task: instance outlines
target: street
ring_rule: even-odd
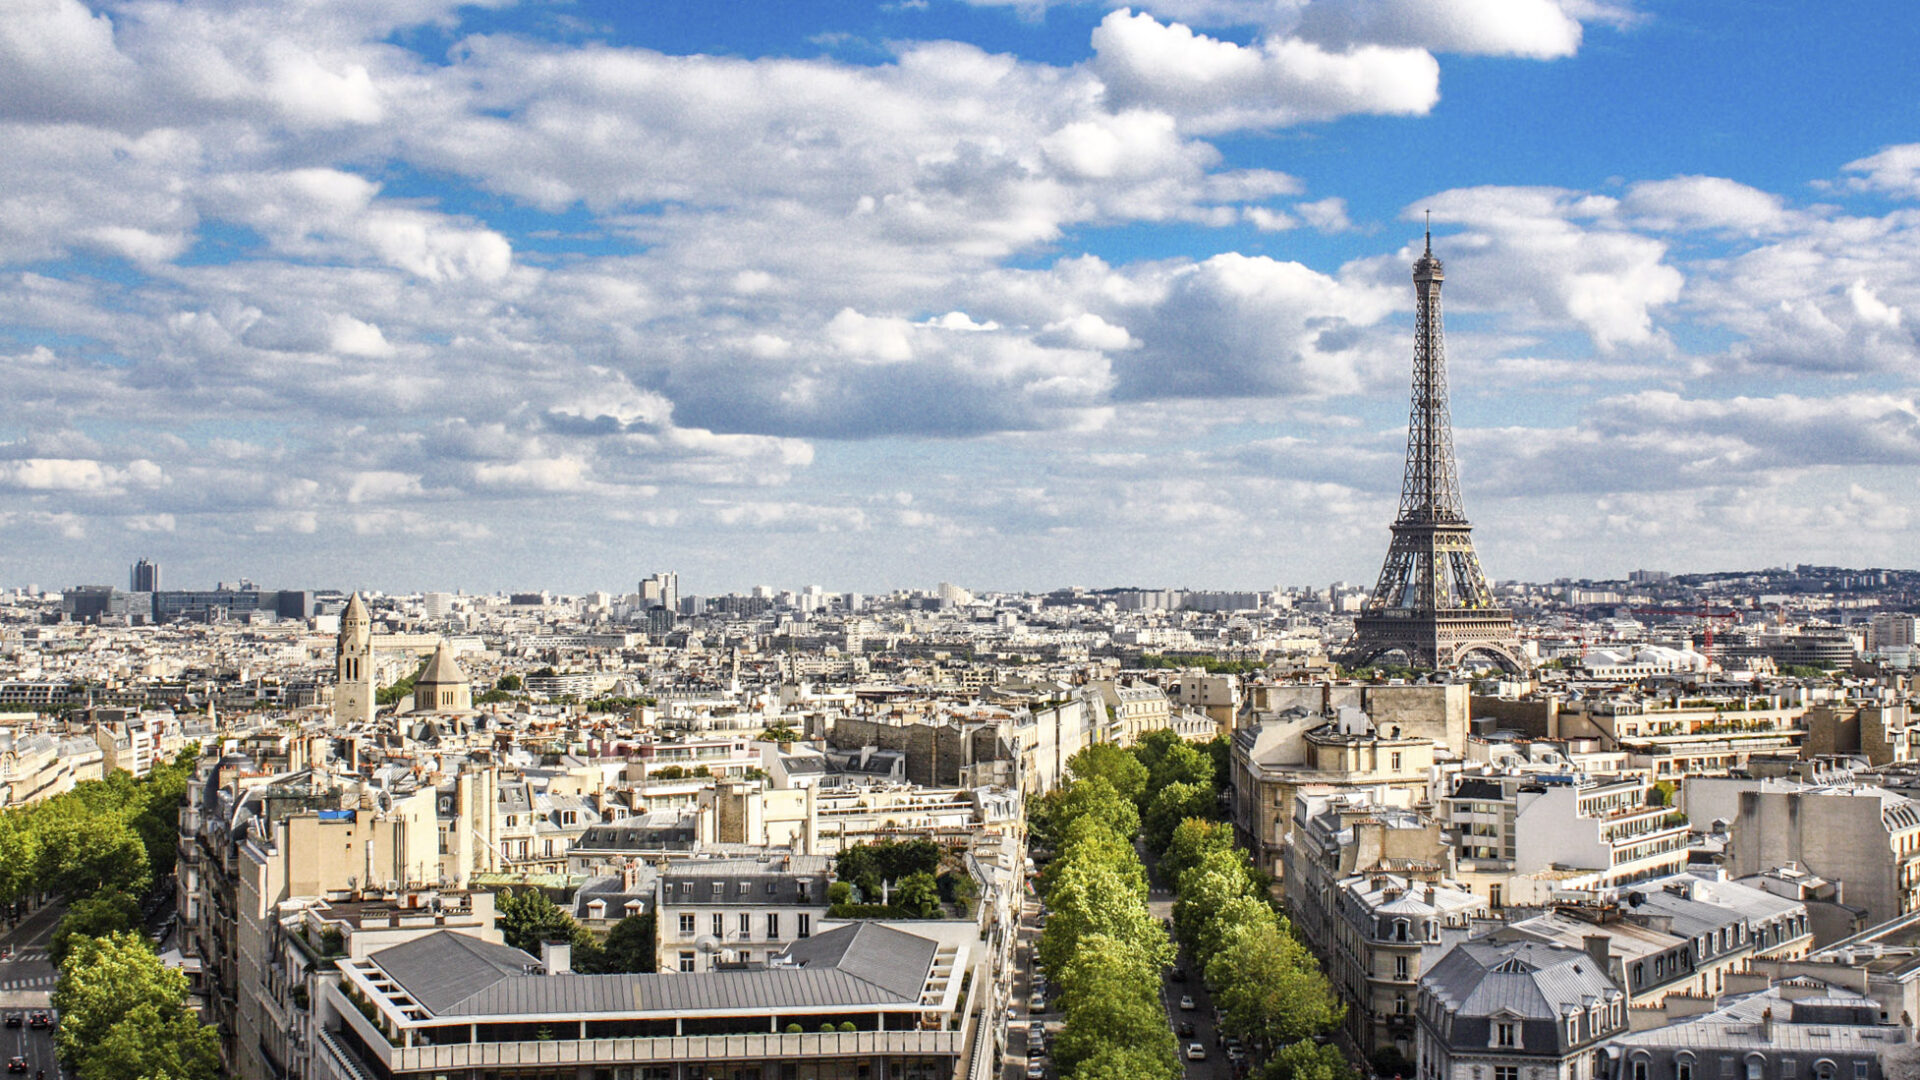
[[[20,1016],[20,1027],[0,1027],[0,1060],[18,1055],[27,1061],[29,1079],[43,1070],[48,1080],[60,1080],[63,1076],[54,1051],[54,1028],[35,1029],[28,1025],[33,1012],[49,1010],[56,972],[46,953],[54,927],[65,910],[59,904],[50,904],[24,918],[12,931],[0,936],[0,948],[11,949],[11,958],[0,962],[0,1016]]]
[[[1232,1073],[1223,1048],[1218,1040],[1211,1003],[1198,965],[1182,951],[1177,967],[1186,974],[1184,982],[1174,979],[1172,969],[1162,974],[1161,994],[1176,1032],[1180,1023],[1191,1023],[1194,1034],[1178,1036],[1179,1054],[1189,1080],[1228,1080]],[[1149,891],[1148,910],[1156,919],[1171,920],[1174,897],[1172,889],[1156,885]],[[1198,1061],[1188,1060],[1187,1052],[1188,1045],[1197,1042],[1205,1049],[1207,1059]],[[1182,1010],[1177,1006],[1183,995],[1191,996],[1195,1004],[1193,1010]]]

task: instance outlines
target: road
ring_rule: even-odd
[[[47,1010],[56,972],[47,955],[47,946],[56,923],[64,912],[59,904],[50,904],[27,916],[12,930],[0,936],[0,948],[11,950],[11,958],[0,962],[0,1014],[20,1014],[22,1026],[0,1028],[0,1057],[21,1056],[27,1060],[30,1079],[41,1069],[49,1080],[62,1080],[63,1075],[55,1054],[52,1028],[32,1029],[24,1021],[34,1010]]]
[[[1179,1051],[1187,1080],[1229,1080],[1233,1074],[1216,1031],[1212,1005],[1197,964],[1182,950],[1177,969],[1186,974],[1185,981],[1175,980],[1173,969],[1163,973],[1161,993],[1173,1027],[1185,1022],[1193,1024],[1193,1035],[1178,1037]],[[1174,900],[1172,889],[1156,885],[1149,891],[1148,910],[1156,918],[1170,921]],[[1205,1060],[1195,1061],[1187,1059],[1187,1046],[1195,1041],[1204,1046],[1207,1056]],[[1192,996],[1195,1007],[1191,1010],[1180,1010],[1178,1003],[1183,995]]]
[[[1007,1058],[1003,1070],[1003,1080],[1023,1080],[1027,1075],[1028,1048],[1031,1040],[1043,1038],[1049,1026],[1057,1031],[1061,1016],[1052,1010],[1052,1000],[1048,1002],[1049,1012],[1038,1014],[1027,1012],[1034,985],[1032,974],[1040,928],[1038,901],[1028,898],[1024,904],[1015,956],[1012,1002],[1017,1014],[1008,1020]],[[1048,1076],[1058,1075],[1048,1059]]]

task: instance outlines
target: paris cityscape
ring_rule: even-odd
[[[11,0],[0,19],[0,388],[0,1062],[39,1080],[1920,1080],[1920,339],[1917,19],[1886,0],[1829,9],[1692,0],[745,0],[732,4],[406,0]]]

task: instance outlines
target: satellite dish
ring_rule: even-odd
[[[711,935],[701,935],[695,939],[695,949],[704,954],[712,954],[721,951],[721,945],[718,939]]]

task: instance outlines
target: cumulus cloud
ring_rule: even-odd
[[[1187,129],[1203,132],[1280,127],[1356,113],[1415,115],[1427,113],[1438,100],[1438,63],[1423,49],[1361,45],[1335,52],[1298,38],[1271,37],[1249,46],[1205,36],[1180,23],[1164,24],[1149,15],[1119,11],[1106,16],[1093,34],[1094,66],[1117,105],[1162,109],[1178,117]]]

